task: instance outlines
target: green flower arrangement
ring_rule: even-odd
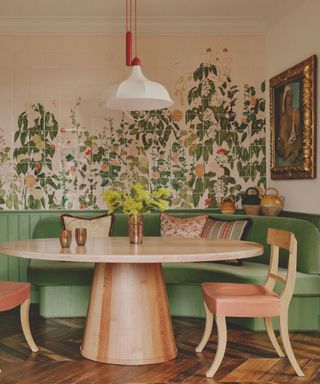
[[[153,191],[150,191],[139,183],[137,183],[132,185],[130,193],[128,194],[111,189],[107,190],[102,195],[104,201],[107,207],[109,213],[122,211],[130,215],[138,216],[139,214],[148,213],[154,211],[163,211],[168,210],[171,196],[171,191],[164,187],[160,187]]]

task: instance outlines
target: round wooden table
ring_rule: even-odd
[[[105,239],[99,238],[89,239],[84,247],[78,247],[73,243],[70,249],[60,249],[59,239],[40,239],[13,241],[0,244],[0,253],[11,256],[34,259],[80,262],[95,262],[95,267],[81,350],[81,354],[88,359],[114,364],[137,365],[160,363],[175,358],[177,353],[168,304],[166,288],[160,263],[181,262],[197,262],[240,259],[261,255],[263,251],[263,245],[254,242],[204,239],[145,237],[142,244],[138,245],[129,244],[128,237],[110,237]]]

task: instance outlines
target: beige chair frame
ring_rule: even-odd
[[[30,328],[29,317],[30,299],[27,299],[21,304],[20,309],[20,316],[21,324],[23,332],[24,335],[28,345],[32,352],[38,352],[38,348],[34,341]]]
[[[38,348],[34,341],[30,328],[29,317],[30,299],[26,299],[20,306],[20,317],[21,325],[23,333],[28,345],[32,352],[38,352]],[[0,368],[0,372],[1,374],[1,370]]]
[[[294,290],[296,274],[297,256],[297,241],[293,233],[276,229],[268,228],[267,243],[271,245],[270,264],[267,278],[264,287],[270,290],[273,290],[277,281],[279,281],[284,284],[280,297],[280,333],[284,350],[291,365],[298,376],[304,376],[304,375],[296,359],[291,346],[288,329],[288,309]],[[227,332],[225,316],[215,316],[218,335],[218,344],[216,354],[213,362],[206,374],[207,377],[213,377],[220,365],[224,356],[227,342]],[[201,352],[207,343],[210,337],[213,325],[213,319],[214,315],[204,303],[206,315],[206,320],[204,333],[202,339],[196,349],[196,352]],[[285,355],[278,342],[273,329],[271,317],[264,317],[267,333],[272,344],[279,357],[284,357]],[[287,275],[283,277],[279,272],[279,247],[289,251]]]

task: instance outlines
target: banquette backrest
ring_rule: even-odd
[[[297,270],[309,274],[320,274],[320,232],[314,224],[308,221],[289,217],[278,217],[235,215],[225,215],[204,210],[176,211],[168,212],[177,216],[189,216],[207,213],[211,216],[221,220],[250,219],[251,224],[246,235],[246,240],[258,242],[265,245],[264,256],[253,258],[252,261],[267,264],[269,263],[269,253],[270,249],[266,243],[267,231],[269,227],[290,231],[294,233],[298,242],[298,255]],[[32,238],[57,237],[62,227],[60,216],[62,212],[54,212],[40,218],[34,228]],[[151,213],[144,216],[144,236],[160,236],[160,213]],[[128,219],[127,215],[120,213],[116,213],[113,222],[111,236],[126,236],[128,232]],[[96,216],[103,213],[103,211],[82,211],[78,216],[89,217]],[[280,255],[280,266],[286,266],[286,259]]]

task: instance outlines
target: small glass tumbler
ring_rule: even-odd
[[[62,248],[69,248],[71,244],[72,236],[72,232],[69,230],[65,230],[61,231],[59,236],[60,244]]]
[[[75,233],[76,238],[76,242],[78,246],[84,246],[86,242],[87,236],[87,229],[85,228],[76,228]]]

